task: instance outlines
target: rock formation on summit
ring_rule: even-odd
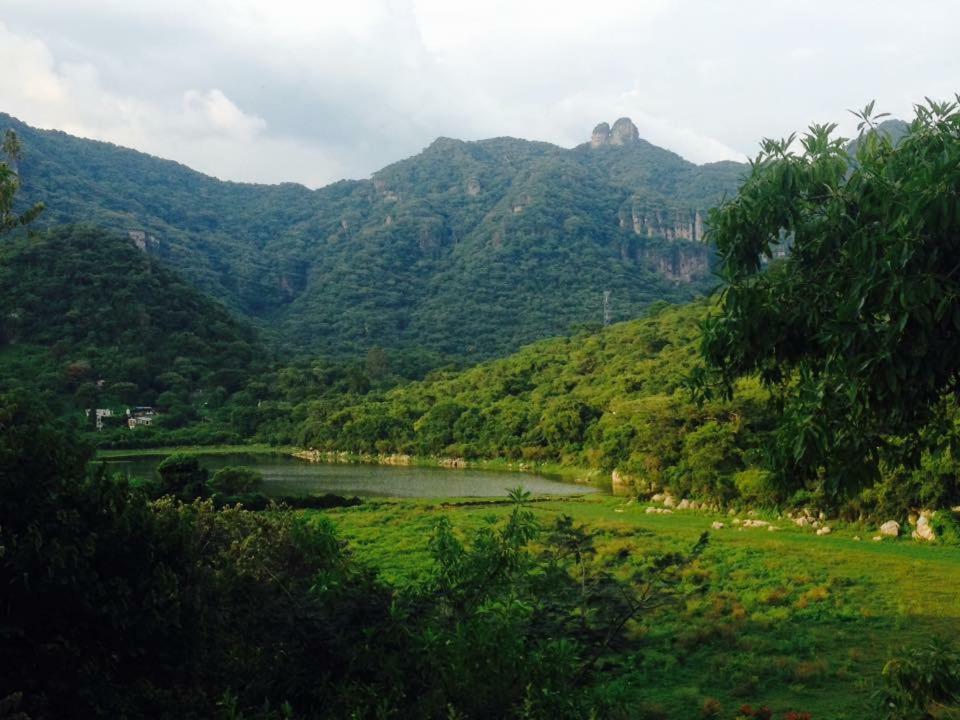
[[[630,118],[622,117],[615,122],[612,128],[605,122],[598,124],[592,132],[590,144],[593,149],[604,146],[623,146],[636,144],[639,140],[639,133],[637,128]]]

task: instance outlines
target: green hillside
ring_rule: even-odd
[[[706,303],[659,308],[643,319],[611,326],[603,331],[538,342],[505,359],[492,361],[460,373],[436,373],[424,381],[399,387],[378,398],[334,408],[325,403],[307,404],[308,416],[295,440],[316,449],[480,458],[501,458],[530,463],[544,462],[603,471],[608,477],[613,469],[643,486],[671,485],[676,491],[725,501],[737,494],[735,474],[757,464],[759,435],[769,417],[764,395],[753,382],[745,382],[735,401],[696,407],[683,383],[696,358],[699,324],[707,310]],[[757,479],[743,475],[743,482]]]
[[[612,320],[635,318],[651,301],[692,299],[712,285],[709,249],[699,242],[706,210],[734,190],[745,166],[730,162],[698,166],[629,134],[621,144],[585,144],[572,150],[509,137],[467,143],[441,137],[418,155],[382,169],[369,180],[340,182],[315,191],[292,184],[266,186],[221,182],[179,165],[115,146],[36,129],[3,115],[0,124],[15,128],[24,146],[22,204],[42,200],[48,206],[41,223],[89,222],[128,236],[180,273],[191,285],[255,322],[285,348],[342,356],[359,354],[372,347],[421,348],[455,358],[482,358],[510,351],[539,338],[565,333],[578,324],[602,322],[604,291],[609,291]],[[627,119],[614,127],[633,128]]]
[[[280,404],[294,423],[288,434],[262,435],[262,440],[292,442],[318,450],[496,460],[607,480],[615,474],[624,492],[667,490],[675,495],[722,504],[746,502],[767,507],[802,506],[812,502],[849,518],[884,515],[900,518],[909,507],[950,507],[960,502],[960,463],[948,447],[936,446],[923,451],[920,466],[884,464],[879,482],[858,494],[844,497],[830,496],[828,475],[807,483],[798,477],[775,478],[767,454],[779,412],[756,378],[739,380],[733,400],[717,399],[697,405],[687,384],[691,369],[699,362],[700,325],[712,306],[705,301],[679,306],[656,306],[646,317],[603,329],[535,343],[506,358],[486,362],[463,372],[435,372],[423,380],[363,397],[340,396]],[[948,413],[944,432],[960,432],[960,415],[953,404]],[[259,412],[266,418],[278,413],[275,404],[266,402]],[[277,432],[277,425],[264,424],[263,431]]]
[[[68,413],[94,407],[121,409],[133,405],[158,406],[166,426],[173,427],[198,420],[198,408],[217,409],[266,366],[265,352],[252,329],[232,318],[223,307],[202,295],[124,237],[87,227],[67,226],[25,237],[7,237],[0,248],[0,391],[28,387]]]

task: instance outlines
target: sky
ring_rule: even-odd
[[[341,178],[364,178],[387,164],[415,154],[440,135],[470,140],[507,135],[572,147],[588,139],[594,124],[627,116],[634,120],[642,137],[698,163],[753,156],[762,137],[781,137],[815,122],[839,122],[842,133],[853,134],[856,123],[847,111],[875,99],[878,109],[908,119],[922,98],[949,99],[960,89],[959,3],[954,0],[789,0],[606,0],[602,3],[527,0],[0,0],[0,110],[36,126],[116,143],[180,162],[222,179],[271,183],[290,181],[318,187]]]

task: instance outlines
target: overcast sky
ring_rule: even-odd
[[[630,115],[645,138],[699,163],[754,154],[761,136],[782,136],[815,121],[837,121],[848,133],[854,128],[845,111],[877,98],[879,108],[905,118],[925,95],[944,100],[960,89],[960,3],[953,0],[783,0],[608,0],[604,2],[535,0],[0,0],[0,109],[34,125],[110,141],[173,159],[223,179],[268,182],[295,181],[314,187],[345,177],[364,177],[388,163],[418,152],[439,135],[470,139],[504,135],[550,141],[569,148],[587,139],[594,124]]]

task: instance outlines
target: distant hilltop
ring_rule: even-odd
[[[624,146],[637,144],[639,140],[639,133],[637,128],[630,118],[622,117],[615,122],[612,128],[605,122],[599,123],[593,130],[590,142],[592,148],[607,146]]]

